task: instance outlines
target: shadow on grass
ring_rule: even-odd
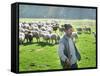
[[[21,44],[25,46],[35,44],[37,46],[43,46],[41,47],[49,46],[53,46],[58,44],[59,43],[51,44],[53,43],[43,42],[33,42],[29,43],[30,42],[26,43]]]
[[[41,67],[50,66],[49,64],[39,64],[31,63],[30,66],[37,66]]]

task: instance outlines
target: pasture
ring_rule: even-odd
[[[62,65],[61,67],[58,54],[58,44],[50,44],[45,42],[41,40],[40,42],[37,42],[35,38],[34,38],[32,42],[33,43],[26,43],[19,45],[19,71],[29,71],[46,70],[51,70],[62,69]],[[83,68],[96,67],[96,43],[95,43],[96,41],[92,33],[91,34],[81,33],[83,34],[78,34],[78,38],[76,44],[77,47],[81,55],[82,59],[78,62],[78,66],[79,68]],[[92,31],[93,32],[97,31],[95,30],[96,26],[95,24],[96,24],[94,20],[72,20],[56,19],[59,21],[60,25],[65,24],[63,23],[68,23],[72,24],[74,28],[79,27],[85,27],[82,25],[85,25],[91,27]],[[32,19],[24,18],[26,19],[22,18],[24,19],[19,19],[19,22],[29,22],[44,21],[48,21],[48,22],[53,19]],[[57,33],[59,34],[60,33],[57,29]]]

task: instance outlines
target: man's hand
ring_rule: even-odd
[[[67,59],[65,60],[65,64],[67,67],[71,67],[71,63],[69,59]]]

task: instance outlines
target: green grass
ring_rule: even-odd
[[[26,45],[28,44],[24,45],[21,45],[20,48],[20,71],[24,71],[27,70],[25,71],[32,70],[34,71],[35,70],[45,70],[56,69],[60,69],[61,68],[59,60],[57,53],[57,48],[56,50],[57,45],[47,45],[47,44],[42,42],[40,43],[35,43],[35,42],[32,44]]]
[[[34,40],[33,38],[33,42],[31,44],[27,43],[22,44],[24,45],[19,45],[19,71],[29,71],[44,70],[49,70],[62,69],[62,65],[61,67],[60,62],[58,55],[58,44],[52,44],[54,45],[48,44],[47,43],[40,41],[42,42],[37,43],[35,38]],[[80,53],[82,58],[78,63],[79,68],[83,68],[96,67],[96,46],[95,39],[92,34],[83,34],[85,33],[78,35],[79,37],[76,43],[76,45]],[[76,21],[73,20],[72,22],[69,20],[70,23],[74,23],[75,24],[74,26],[75,28],[77,23],[78,24],[77,22],[89,22],[85,20],[84,21],[80,20],[76,20]],[[32,21],[35,19],[29,20],[25,19],[25,20],[23,19],[19,21]],[[94,25],[92,29],[95,30],[95,26]],[[58,29],[57,32],[59,33]],[[93,20],[92,22],[94,22]]]
[[[81,35],[80,35],[78,40],[76,44],[79,51],[82,57],[81,61],[77,64],[79,64],[79,68],[91,67],[95,67],[96,65],[96,48],[95,41],[94,37],[90,34],[83,34]]]

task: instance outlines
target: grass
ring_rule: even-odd
[[[60,62],[58,54],[58,44],[50,44],[43,42],[42,41],[37,43],[35,38],[34,40],[33,38],[33,42],[31,43],[24,43],[23,45],[19,45],[19,71],[30,71],[45,70],[51,70],[62,69],[62,65],[61,67]],[[92,34],[87,34],[81,33],[83,34],[78,35],[79,37],[76,43],[76,45],[80,53],[82,58],[78,63],[79,68],[83,68],[96,67],[96,46],[95,39]],[[73,20],[72,23],[74,22],[75,23],[74,27],[76,27],[76,24],[79,24]],[[93,31],[95,30],[95,26],[92,27]],[[82,20],[77,21],[80,23],[81,21]],[[22,20],[20,21],[24,21],[24,19]],[[27,21],[31,21],[33,20],[29,20]],[[27,19],[25,19],[26,22]],[[83,22],[86,20],[82,21]],[[87,20],[86,22],[88,22]],[[93,20],[92,22],[94,22]]]
[[[79,64],[79,68],[84,68],[88,67],[86,68],[91,67],[95,67],[96,65],[96,48],[95,41],[94,37],[90,34],[83,34],[81,35],[80,35],[77,43],[76,43],[78,50],[79,50],[82,57],[81,61],[77,64]]]
[[[45,70],[56,69],[60,69],[61,68],[59,60],[57,53],[57,48],[56,50],[57,45],[49,45],[51,44],[47,45],[47,44],[42,42],[38,43],[33,42],[35,43],[27,45],[21,45],[20,48],[20,71],[24,71],[27,70],[25,71],[32,70]]]

